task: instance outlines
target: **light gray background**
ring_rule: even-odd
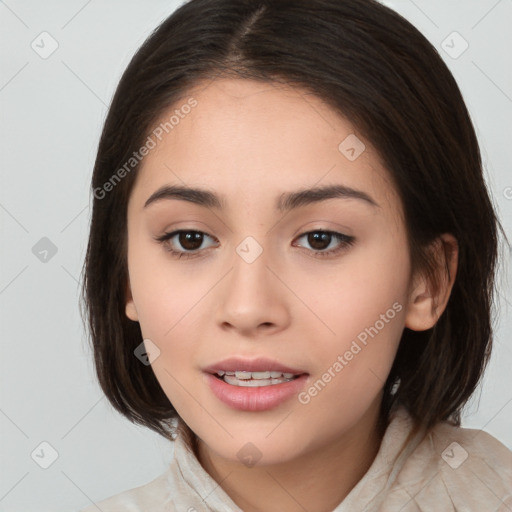
[[[151,431],[133,426],[109,407],[94,378],[92,363],[78,311],[78,280],[85,252],[90,214],[89,184],[102,123],[119,77],[135,51],[151,31],[180,4],[174,1],[109,0],[36,1],[0,0],[0,127],[2,182],[0,190],[1,263],[0,286],[1,327],[1,370],[0,425],[1,437],[0,512],[71,512],[106,497],[150,481],[164,471],[172,456],[172,446]],[[387,3],[416,25],[437,48],[456,77],[473,118],[482,147],[488,184],[509,237],[512,225],[512,146],[510,125],[512,117],[512,80],[511,51],[512,2],[508,0],[450,1],[398,0]],[[499,316],[494,355],[483,384],[464,419],[464,427],[483,428],[512,449],[512,361],[510,287],[507,280],[509,255],[507,250],[500,276]],[[44,30],[50,33],[60,47],[44,60],[30,46]],[[42,237],[50,238],[58,252],[44,264],[31,250]],[[48,442],[58,453],[58,459],[47,469],[42,469],[30,456],[36,448],[41,463],[51,450],[41,443]],[[442,49],[443,40],[453,47],[452,53],[462,48],[454,30],[469,43],[469,48],[456,59]]]

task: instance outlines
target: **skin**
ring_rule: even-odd
[[[382,436],[377,424],[383,386],[392,365],[404,327],[421,331],[433,326],[446,306],[456,272],[456,243],[451,235],[443,235],[436,246],[443,255],[443,244],[452,246],[451,279],[444,279],[434,295],[421,275],[412,276],[401,202],[375,150],[356,128],[315,96],[287,86],[236,79],[220,79],[187,91],[199,104],[144,158],[128,204],[128,269],[126,315],[139,323],[144,337],[159,346],[160,356],[151,364],[156,377],[182,419],[199,438],[197,459],[240,508],[246,511],[329,511],[339,504],[368,470],[378,451]],[[372,326],[396,303],[403,307],[367,344],[307,405],[299,402],[296,396],[270,410],[259,412],[237,411],[219,401],[206,384],[202,368],[233,355],[254,357],[262,355],[310,373],[306,389],[323,375],[366,327]],[[357,199],[332,198],[284,213],[275,210],[274,203],[285,192],[327,184],[342,184],[365,192],[378,203],[377,208]],[[204,187],[224,197],[225,207],[219,211],[181,200],[163,199],[144,208],[144,203],[158,187],[169,184]],[[194,258],[176,259],[154,238],[177,229],[207,232]],[[302,234],[318,229],[334,231],[355,237],[354,244],[329,257],[317,257],[314,252],[341,246],[334,237],[321,247]],[[356,134],[367,147],[355,161],[349,161],[337,146],[350,134]],[[264,251],[250,264],[238,255],[236,247],[251,235]],[[236,454],[249,441],[263,454],[255,466],[247,467]],[[167,245],[186,253],[176,236]],[[168,120],[177,105],[161,116]]]

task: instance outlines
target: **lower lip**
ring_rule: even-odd
[[[238,410],[251,411],[263,411],[276,407],[300,392],[307,380],[309,374],[304,374],[290,381],[279,384],[257,387],[244,387],[231,385],[211,374],[206,374],[207,381],[212,391],[222,402],[231,407]]]

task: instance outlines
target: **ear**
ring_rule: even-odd
[[[128,318],[133,321],[138,321],[138,316],[135,305],[133,299],[129,277],[128,277],[126,285],[126,292],[125,290],[126,300],[125,313]]]
[[[405,327],[417,331],[427,330],[434,326],[446,308],[455,281],[458,259],[458,243],[453,235],[446,233],[438,237],[432,244],[430,248],[437,263],[436,270],[438,278],[438,287],[424,275],[415,276],[414,282],[409,298],[405,320]]]

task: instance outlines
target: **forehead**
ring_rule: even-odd
[[[360,135],[350,121],[338,114],[318,97],[301,89],[282,84],[236,79],[222,79],[197,84],[163,113],[150,134],[157,144],[141,162],[132,196],[138,204],[143,204],[156,188],[169,184],[201,187],[216,191],[228,206],[233,199],[253,201],[267,199],[273,208],[276,196],[288,191],[326,185],[338,184],[357,189],[363,189],[379,201],[398,201],[379,156],[369,142]]]

